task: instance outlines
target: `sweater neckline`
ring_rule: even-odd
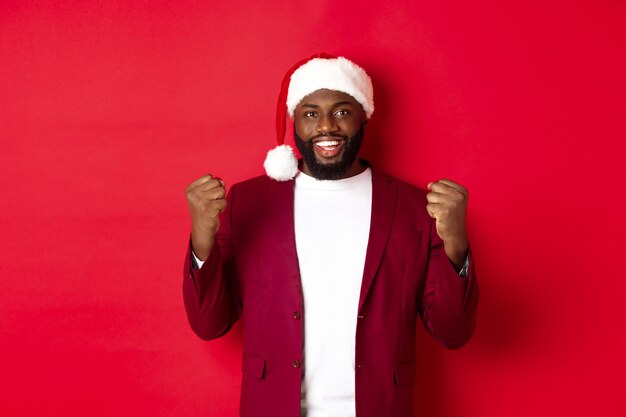
[[[364,171],[354,176],[348,178],[336,180],[319,180],[300,171],[296,175],[295,180],[297,188],[304,188],[326,190],[344,189],[371,182],[372,175],[370,167],[367,167]]]

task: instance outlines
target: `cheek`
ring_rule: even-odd
[[[348,121],[343,122],[345,123],[340,124],[341,129],[349,136],[351,137],[355,135],[359,130],[361,127],[361,120],[350,120]]]
[[[315,125],[311,122],[298,121],[294,121],[295,130],[297,135],[301,138],[303,139],[307,138],[314,129]]]

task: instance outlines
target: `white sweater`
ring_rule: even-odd
[[[370,228],[372,197],[371,171],[368,167],[363,173],[347,179],[332,181],[320,181],[299,172],[295,180],[295,203],[294,207],[296,243],[304,298],[304,378],[302,386],[301,417],[346,417],[355,415],[355,343],[358,303]]]

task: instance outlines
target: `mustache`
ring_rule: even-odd
[[[322,139],[327,139],[331,138],[344,140],[346,141],[350,140],[348,136],[337,135],[323,134],[319,134],[311,139],[311,142],[321,138]]]

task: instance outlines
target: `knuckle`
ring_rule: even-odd
[[[187,199],[189,203],[196,205],[198,205],[198,199],[196,194],[192,192],[189,192],[187,195]]]

